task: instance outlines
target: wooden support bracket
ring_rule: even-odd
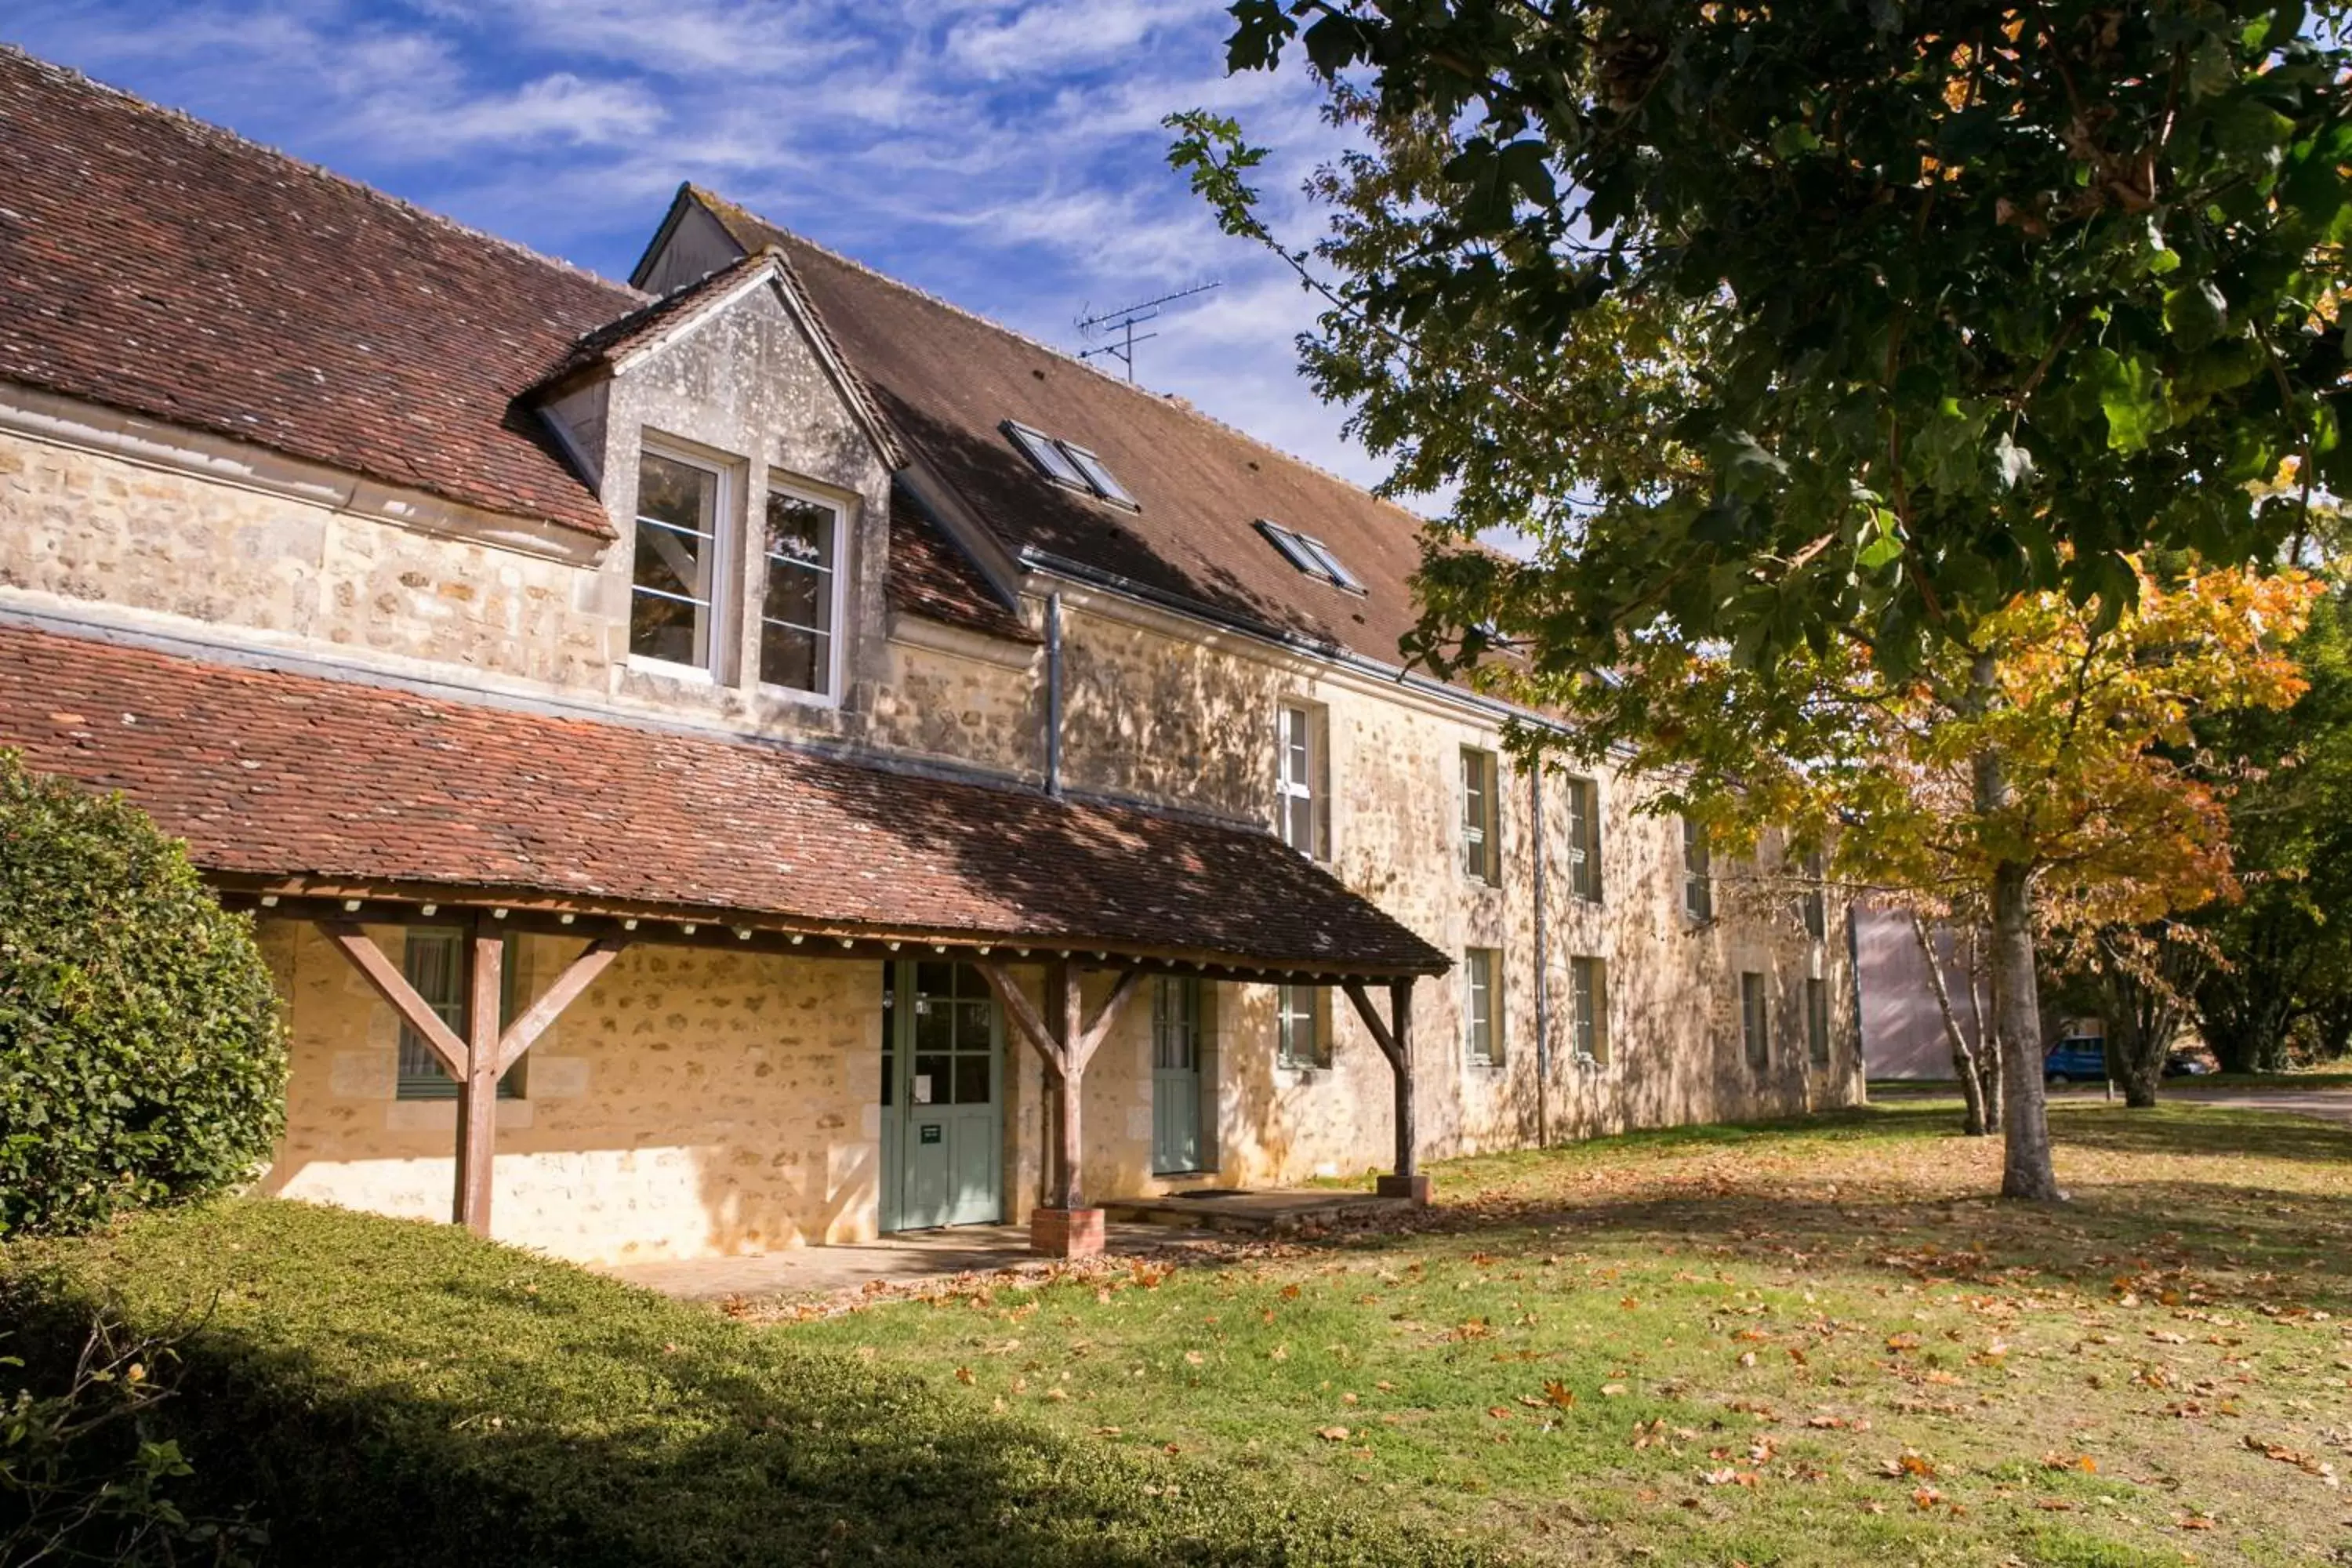
[[[403,972],[357,924],[345,921],[318,921],[321,932],[341,950],[363,978],[434,1052],[452,1079],[463,1081],[468,1048],[408,983]]]

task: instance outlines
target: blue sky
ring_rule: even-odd
[[[1221,235],[1165,160],[1164,113],[1202,103],[1233,113],[1278,154],[1261,183],[1294,231],[1312,219],[1296,195],[1300,179],[1336,148],[1303,76],[1223,76],[1224,15],[1217,0],[1045,0],[1023,5],[950,0],[16,0],[0,21],[0,38],[596,271],[624,278],[681,178],[705,183],[785,226],[1056,346],[1079,349],[1078,315],[1217,277],[1224,286],[1162,322],[1166,335],[1139,351],[1139,379],[1361,482],[1379,468],[1340,437],[1341,411],[1322,405],[1296,376],[1292,337],[1312,321],[1310,304],[1278,262]]]

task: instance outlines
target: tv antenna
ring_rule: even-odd
[[[1081,333],[1091,337],[1099,331],[1112,335],[1108,341],[1080,352],[1082,361],[1102,354],[1121,362],[1130,383],[1135,381],[1134,352],[1137,344],[1160,335],[1156,331],[1137,332],[1137,326],[1157,320],[1161,307],[1184,299],[1202,294],[1221,286],[1221,280],[1211,280],[1136,304],[1078,319],[1076,325]]]

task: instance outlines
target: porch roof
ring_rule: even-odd
[[[707,922],[774,942],[833,939],[832,952],[898,942],[1054,947],[1116,958],[1319,980],[1439,973],[1449,961],[1407,928],[1262,830],[874,765],[790,745],[508,708],[0,622],[0,745],[20,749],[30,766],[126,795],[179,837],[212,880],[245,895],[509,904],[549,917]]]

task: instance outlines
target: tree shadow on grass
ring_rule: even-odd
[[[815,1352],[456,1231],[324,1211],[254,1226],[250,1215],[307,1205],[242,1204],[192,1216],[151,1216],[115,1237],[0,1260],[0,1307],[18,1328],[9,1348],[39,1370],[79,1337],[100,1307],[135,1327],[217,1292],[213,1318],[179,1345],[178,1391],[160,1415],[196,1467],[180,1499],[193,1513],[247,1513],[270,1529],[269,1561],[302,1565],[656,1565],[843,1563],[1105,1565],[1470,1563],[1473,1552],[1282,1494],[1253,1476],[1198,1466],[1167,1469],[987,1405],[972,1392]]]
[[[1466,1204],[1433,1210],[1405,1234],[1385,1238],[1367,1231],[1332,1240],[1381,1247],[1437,1233],[1475,1237],[1482,1249],[1550,1251],[1584,1240],[1701,1249],[1763,1268],[1840,1268],[1906,1279],[1975,1282],[1989,1289],[2065,1286],[2099,1298],[2131,1289],[2176,1293],[2184,1302],[2252,1310],[2352,1311],[2352,1211],[2339,1198],[2204,1177],[2198,1163],[2258,1158],[2352,1166],[2352,1128],[2258,1112],[2065,1112],[2053,1125],[2062,1147],[2118,1154],[2186,1156],[2191,1174],[2080,1184],[2065,1205],[2021,1205],[1931,1181],[1874,1188],[1863,1174],[1806,1169],[1798,1139],[1832,1146],[1884,1142],[1890,1156],[1931,1172],[1962,1142],[1948,1107],[1906,1106],[1755,1126],[1665,1130],[1613,1141],[1605,1155],[1578,1148],[1467,1163],[1467,1170],[1496,1184]],[[1672,1165],[1673,1155],[1737,1152],[1748,1142],[1797,1152],[1794,1167]],[[1602,1157],[1624,1178],[1588,1200],[1575,1195],[1578,1165]],[[1527,1192],[1556,1160],[1569,1191]],[[1658,1155],[1657,1173],[1623,1177],[1626,1156]]]

